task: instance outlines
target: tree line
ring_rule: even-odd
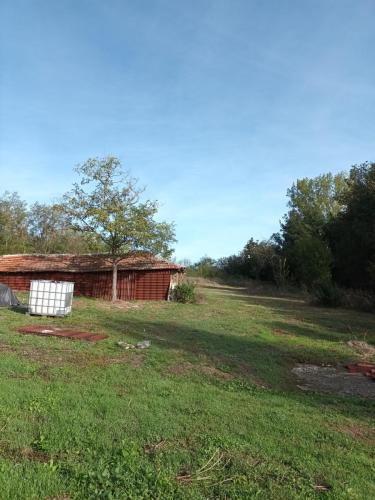
[[[5,192],[0,197],[0,254],[33,253],[41,253],[45,254],[56,253],[80,253],[100,251],[102,249],[99,241],[90,235],[75,231],[71,227],[61,204],[57,203],[45,204],[36,202],[30,205],[20,198],[17,192]]]
[[[288,202],[287,206],[288,210],[281,221],[280,230],[265,241],[257,241],[251,238],[239,253],[216,260],[206,257],[190,267],[192,272],[199,275],[210,277],[220,272],[229,275],[238,275],[273,282],[280,286],[287,283],[291,283],[311,289],[315,287],[334,285],[349,288],[375,291],[375,163],[366,162],[352,167],[349,172],[343,172],[336,174],[328,173],[312,178],[298,179],[287,192]]]
[[[338,285],[342,287],[375,291],[375,163],[366,162],[352,167],[349,172],[329,173],[313,178],[298,179],[287,192],[288,210],[280,224],[280,230],[264,242],[250,238],[239,253],[215,260],[206,256],[189,268],[192,273],[208,277],[222,273],[273,282],[279,286],[291,283],[311,289],[318,286]],[[114,157],[91,159],[76,168],[81,180],[57,203],[48,204],[36,203],[29,205],[16,193],[7,192],[0,196],[0,254],[19,253],[72,253],[105,252],[111,255],[115,272],[118,260],[129,251],[142,250],[165,256],[171,255],[171,244],[175,241],[173,224],[155,221],[158,206],[156,201],[141,201],[142,189],[138,188],[137,182],[124,172],[118,159]]]
[[[0,254],[23,253],[73,253],[77,254],[91,252],[106,253],[112,262],[112,301],[117,300],[117,269],[119,261],[130,253],[140,251],[168,258],[174,250],[170,247],[175,241],[174,224],[157,220],[158,204],[156,200],[143,199],[144,189],[138,186],[138,180],[131,177],[129,173],[123,169],[119,159],[112,156],[104,158],[91,158],[75,168],[80,180],[72,185],[72,189],[63,195],[59,203],[49,204],[35,203],[29,206],[17,193],[4,193],[0,198]]]

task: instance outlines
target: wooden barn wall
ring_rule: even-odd
[[[75,294],[101,298],[110,300],[112,295],[112,274],[109,270],[99,272],[74,273],[54,272],[48,272],[0,273],[0,283],[6,284],[15,290],[24,291],[28,291],[30,287],[30,280],[42,280],[73,281],[75,284]],[[168,270],[151,270],[147,271],[118,271],[118,298],[122,300],[166,300],[168,296],[169,285],[172,272]]]

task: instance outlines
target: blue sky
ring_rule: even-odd
[[[26,201],[52,201],[68,189],[74,179],[73,166],[89,157],[114,154],[146,185],[148,197],[160,200],[162,218],[175,221],[177,230],[176,258],[196,259],[205,254],[218,257],[239,251],[249,237],[266,238],[278,229],[278,223],[285,210],[286,190],[296,178],[347,169],[353,164],[375,159],[375,55],[375,0],[264,0],[68,0],[2,0],[0,4],[0,190],[18,191]]]

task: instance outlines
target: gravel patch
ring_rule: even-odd
[[[354,396],[369,399],[375,399],[375,382],[362,374],[358,373],[348,373],[345,369],[328,366],[320,366],[308,364],[297,364],[292,370],[300,382],[298,386],[302,390],[336,394],[343,396]]]

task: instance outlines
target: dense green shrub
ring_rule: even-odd
[[[172,298],[174,301],[182,303],[195,303],[197,299],[196,294],[196,289],[194,283],[185,281],[179,284],[173,289]]]
[[[328,307],[338,307],[343,305],[343,292],[333,283],[329,281],[322,281],[316,284],[312,290],[313,300],[315,304]]]

